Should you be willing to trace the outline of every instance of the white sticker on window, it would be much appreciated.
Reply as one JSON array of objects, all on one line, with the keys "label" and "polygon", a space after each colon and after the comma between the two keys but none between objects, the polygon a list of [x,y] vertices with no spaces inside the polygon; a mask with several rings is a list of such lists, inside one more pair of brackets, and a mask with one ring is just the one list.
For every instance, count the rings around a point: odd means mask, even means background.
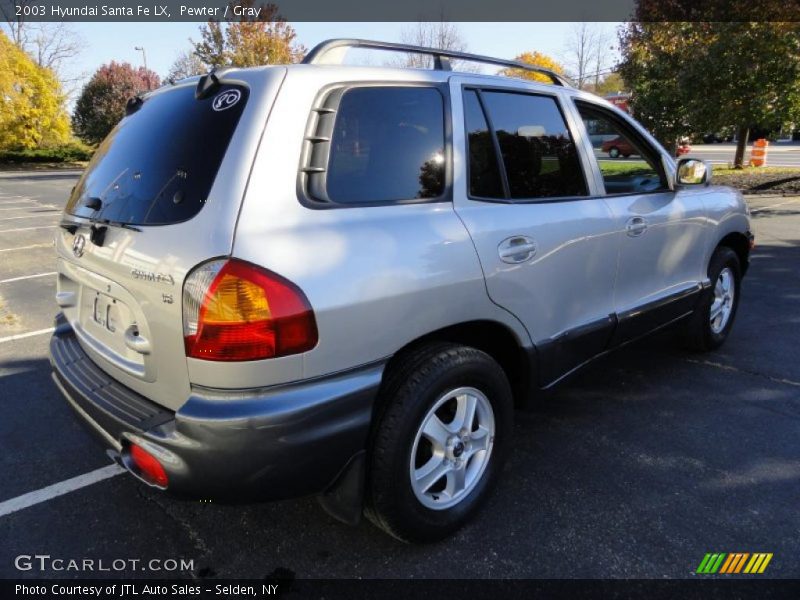
[{"label": "white sticker on window", "polygon": [[215,97],[212,104],[213,110],[218,111],[225,110],[237,104],[241,97],[241,92],[237,89],[230,89],[219,94]]}]

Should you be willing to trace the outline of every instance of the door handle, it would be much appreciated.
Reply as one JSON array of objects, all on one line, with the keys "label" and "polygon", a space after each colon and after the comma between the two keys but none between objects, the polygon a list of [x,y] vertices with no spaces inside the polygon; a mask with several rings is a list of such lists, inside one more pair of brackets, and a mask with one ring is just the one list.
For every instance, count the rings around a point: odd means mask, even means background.
[{"label": "door handle", "polygon": [[627,235],[633,237],[637,237],[643,234],[648,229],[648,224],[645,218],[640,216],[635,216],[628,219],[626,225],[626,229]]},{"label": "door handle", "polygon": [[513,236],[502,241],[498,247],[498,253],[502,261],[511,264],[517,264],[522,263],[530,259],[536,254],[537,248],[535,241],[526,236]]},{"label": "door handle", "polygon": [[124,333],[124,340],[127,347],[141,354],[146,355],[150,353],[151,349],[151,344],[146,338],[139,336],[138,325],[134,324],[129,326]]}]

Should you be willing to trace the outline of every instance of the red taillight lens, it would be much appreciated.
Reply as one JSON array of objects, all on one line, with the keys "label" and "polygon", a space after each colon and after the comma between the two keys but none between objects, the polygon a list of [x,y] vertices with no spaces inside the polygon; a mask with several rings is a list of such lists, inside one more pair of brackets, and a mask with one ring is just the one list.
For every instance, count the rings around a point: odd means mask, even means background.
[{"label": "red taillight lens", "polygon": [[166,488],[168,484],[168,480],[167,475],[163,467],[156,458],[139,446],[132,444],[130,447],[130,455],[131,459],[138,470],[138,474],[146,480],[159,486]]},{"label": "red taillight lens", "polygon": [[271,272],[242,261],[233,259],[226,261],[215,261],[202,266],[190,274],[184,286],[183,303],[185,348],[188,357],[218,361],[240,361],[264,359],[299,353],[309,350],[317,344],[318,336],[314,314],[304,294],[291,282]]}]

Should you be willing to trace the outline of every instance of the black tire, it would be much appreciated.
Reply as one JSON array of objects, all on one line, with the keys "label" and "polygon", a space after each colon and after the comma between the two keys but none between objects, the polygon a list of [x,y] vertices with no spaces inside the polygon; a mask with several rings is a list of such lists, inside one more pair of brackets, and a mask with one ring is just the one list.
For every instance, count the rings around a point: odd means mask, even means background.
[{"label": "black tire", "polygon": [[615,146],[609,149],[608,153],[610,158],[618,158],[620,155],[620,150]]},{"label": "black tire", "polygon": [[[698,304],[686,324],[685,337],[686,344],[689,349],[700,352],[707,352],[719,348],[727,338],[733,325],[741,296],[741,266],[737,254],[731,249],[721,245],[715,251],[709,263],[708,276],[711,283],[710,288],[704,291]],[[715,296],[715,287],[722,271],[727,268],[733,274],[733,287],[734,291],[730,315],[724,327],[719,331],[714,331],[711,324],[711,309]]]},{"label": "black tire", "polygon": [[[512,393],[504,371],[489,355],[477,349],[453,344],[436,343],[418,349],[398,359],[390,368],[381,391],[380,405],[382,409],[377,417],[369,449],[365,515],[376,525],[400,540],[407,542],[430,542],[442,539],[453,533],[474,515],[495,485],[509,447],[512,430],[513,408]],[[472,487],[457,504],[448,508],[434,509],[424,505],[412,488],[410,469],[414,441],[426,416],[440,397],[459,387],[472,387],[482,392],[491,405],[494,421],[495,435],[485,468]]]}]

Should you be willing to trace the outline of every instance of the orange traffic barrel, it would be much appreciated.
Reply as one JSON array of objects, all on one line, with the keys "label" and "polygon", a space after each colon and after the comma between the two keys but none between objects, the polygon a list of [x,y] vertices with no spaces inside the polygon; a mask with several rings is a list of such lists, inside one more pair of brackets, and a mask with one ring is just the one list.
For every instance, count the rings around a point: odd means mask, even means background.
[{"label": "orange traffic barrel", "polygon": [[767,160],[767,155],[769,143],[767,140],[762,138],[754,141],[751,153],[750,165],[757,167],[766,166]]}]

